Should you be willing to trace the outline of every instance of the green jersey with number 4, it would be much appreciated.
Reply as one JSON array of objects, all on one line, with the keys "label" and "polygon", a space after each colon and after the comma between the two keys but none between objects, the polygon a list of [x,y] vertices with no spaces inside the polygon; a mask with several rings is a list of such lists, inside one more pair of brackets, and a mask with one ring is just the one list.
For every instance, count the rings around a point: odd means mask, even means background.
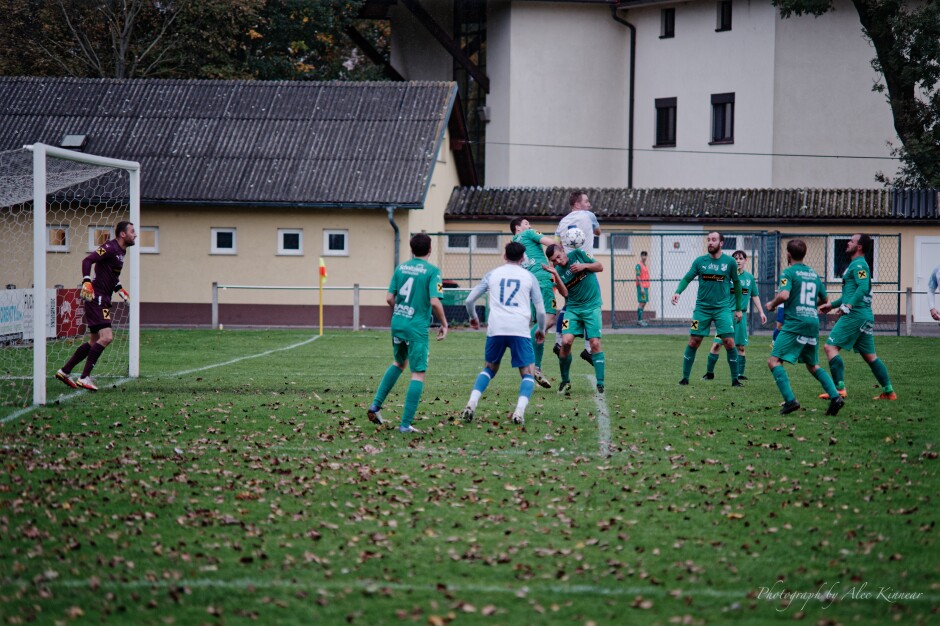
[{"label": "green jersey with number 4", "polygon": [[805,264],[799,263],[790,266],[782,272],[779,284],[778,291],[789,291],[789,295],[784,304],[784,312],[785,316],[783,330],[805,337],[819,337],[819,321],[817,309],[817,302],[828,297],[825,287],[815,270]]},{"label": "green jersey with number 4", "polygon": [[440,271],[436,266],[422,259],[415,258],[402,264],[395,270],[388,289],[389,293],[394,294],[395,302],[391,323],[392,335],[410,341],[427,340],[432,311],[431,306],[431,298],[443,298],[443,286]]}]

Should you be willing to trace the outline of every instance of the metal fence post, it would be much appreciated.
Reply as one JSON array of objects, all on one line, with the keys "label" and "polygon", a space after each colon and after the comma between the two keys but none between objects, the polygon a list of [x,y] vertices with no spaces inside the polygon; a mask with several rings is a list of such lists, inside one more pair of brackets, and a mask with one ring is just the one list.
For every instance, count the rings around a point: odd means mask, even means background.
[{"label": "metal fence post", "polygon": [[353,330],[358,332],[360,325],[360,285],[357,283],[353,285]]},{"label": "metal fence post", "polygon": [[912,334],[912,323],[913,301],[913,296],[912,287],[906,287],[906,306],[905,304],[906,311],[906,336],[910,337]]},{"label": "metal fence post", "polygon": [[218,331],[219,327],[218,300],[218,282],[212,282],[211,318],[212,328]]}]

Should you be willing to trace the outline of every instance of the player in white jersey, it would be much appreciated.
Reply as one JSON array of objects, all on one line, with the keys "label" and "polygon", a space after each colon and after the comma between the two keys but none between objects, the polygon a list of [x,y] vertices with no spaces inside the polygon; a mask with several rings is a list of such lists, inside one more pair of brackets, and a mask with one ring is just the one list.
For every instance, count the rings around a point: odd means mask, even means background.
[{"label": "player in white jersey", "polygon": [[[591,210],[592,206],[586,193],[581,190],[575,190],[570,194],[569,199],[570,212],[561,220],[555,234],[561,240],[566,254],[573,250],[565,244],[566,239],[561,235],[570,228],[579,227],[585,235],[585,240],[580,249],[584,251],[590,256],[594,257],[594,238],[601,235],[600,225],[595,215]],[[561,345],[562,330],[566,306],[558,312],[556,319],[556,337],[553,352],[559,356]],[[589,343],[585,337],[584,348],[580,354],[581,358],[593,365]]]},{"label": "player in white jersey", "polygon": [[929,313],[934,320],[940,321],[940,311],[938,311],[935,299],[935,295],[940,287],[940,264],[932,270],[928,283],[927,293]]},{"label": "player in white jersey", "polygon": [[545,335],[545,310],[540,287],[535,276],[521,265],[525,255],[525,247],[521,243],[513,242],[506,245],[504,254],[505,264],[487,273],[466,299],[466,305],[472,329],[480,329],[480,323],[476,313],[475,300],[489,291],[489,311],[484,368],[477,378],[466,407],[460,415],[467,422],[472,422],[479,399],[497,372],[506,348],[510,349],[513,367],[518,367],[522,377],[517,403],[511,418],[514,424],[524,424],[524,413],[535,385],[534,374],[534,352],[530,335],[530,309],[534,305],[537,321],[536,342],[543,343]]}]

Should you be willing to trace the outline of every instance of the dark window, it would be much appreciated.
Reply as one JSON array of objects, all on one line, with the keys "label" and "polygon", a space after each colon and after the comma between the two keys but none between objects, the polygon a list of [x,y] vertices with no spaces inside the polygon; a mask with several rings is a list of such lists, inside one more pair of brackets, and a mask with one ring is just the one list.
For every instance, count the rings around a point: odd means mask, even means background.
[{"label": "dark window", "polygon": [[661,31],[660,38],[673,38],[675,35],[675,8],[666,8],[661,10]]},{"label": "dark window", "polygon": [[283,249],[293,251],[300,250],[300,234],[293,232],[283,233]]},{"label": "dark window", "polygon": [[655,100],[656,114],[656,142],[654,147],[667,147],[676,145],[676,130],[677,98],[663,98]]},{"label": "dark window", "polygon": [[344,251],[346,248],[346,233],[328,233],[328,251]]},{"label": "dark window", "polygon": [[230,249],[234,247],[234,233],[230,231],[217,232],[216,243],[217,248],[224,249]]},{"label": "dark window", "polygon": [[735,93],[724,93],[711,95],[712,113],[712,132],[711,143],[734,143],[734,115]]},{"label": "dark window", "polygon": [[470,249],[470,239],[471,235],[467,234],[451,234],[447,236],[448,240],[448,248],[461,248]]},{"label": "dark window", "polygon": [[731,0],[719,0],[717,7],[717,23],[716,32],[732,30],[732,4]]}]

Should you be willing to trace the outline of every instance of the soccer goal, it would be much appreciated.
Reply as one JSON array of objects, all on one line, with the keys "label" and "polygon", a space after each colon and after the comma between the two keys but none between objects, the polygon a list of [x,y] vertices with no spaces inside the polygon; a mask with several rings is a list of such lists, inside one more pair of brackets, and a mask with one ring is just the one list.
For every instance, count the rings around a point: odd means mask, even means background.
[{"label": "soccer goal", "polygon": [[[71,392],[67,387],[46,390],[51,384],[60,385],[52,376],[87,337],[83,319],[83,300],[79,297],[83,258],[113,237],[116,222],[127,219],[139,227],[140,164],[87,154],[36,143],[21,150],[0,152],[0,341],[0,416]],[[114,339],[93,370],[101,388],[139,375],[139,332],[140,272],[138,247],[129,247],[121,279],[132,296],[127,304],[116,298],[111,311]]]}]

